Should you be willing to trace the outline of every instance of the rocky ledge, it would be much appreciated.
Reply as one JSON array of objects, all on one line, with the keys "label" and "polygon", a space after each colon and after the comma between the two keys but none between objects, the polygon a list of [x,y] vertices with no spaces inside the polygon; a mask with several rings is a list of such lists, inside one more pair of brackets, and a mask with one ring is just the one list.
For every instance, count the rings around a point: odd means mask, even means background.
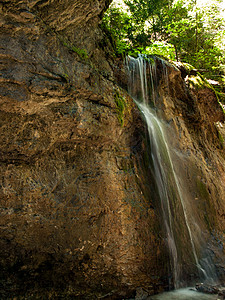
[{"label": "rocky ledge", "polygon": [[196,284],[196,290],[202,293],[210,294],[214,294],[218,295],[219,299],[225,299],[225,288],[217,285],[210,285],[202,283],[198,284]]}]

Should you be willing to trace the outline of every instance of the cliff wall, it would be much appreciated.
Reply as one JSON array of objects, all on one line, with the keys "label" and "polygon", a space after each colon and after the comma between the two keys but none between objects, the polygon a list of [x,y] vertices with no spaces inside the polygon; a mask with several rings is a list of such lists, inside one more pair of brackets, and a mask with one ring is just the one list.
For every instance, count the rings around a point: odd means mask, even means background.
[{"label": "cliff wall", "polygon": [[[104,1],[60,0],[32,0],[26,1],[6,0],[0,2],[1,25],[0,46],[1,71],[0,86],[0,188],[1,213],[0,224],[1,236],[0,245],[1,287],[0,294],[3,299],[15,297],[32,298],[120,299],[134,295],[137,288],[142,287],[150,294],[168,288],[170,268],[168,252],[161,228],[161,217],[156,209],[157,195],[147,155],[146,129],[139,112],[126,92],[119,84],[126,86],[126,77],[120,69],[121,63],[114,58],[106,37],[98,26],[103,12],[109,3]],[[161,105],[163,116],[173,126],[181,143],[173,145],[190,156],[197,171],[188,184],[195,183],[202,194],[202,199],[199,203],[203,215],[209,216],[210,229],[215,228],[215,240],[224,228],[224,152],[220,137],[214,123],[218,121],[222,124],[225,119],[213,94],[200,92],[195,96],[188,93],[179,71],[170,73],[171,88]],[[187,171],[189,178],[193,175],[192,171]],[[194,200],[199,192],[193,191]],[[215,212],[210,214],[212,206]]]},{"label": "cliff wall", "polygon": [[1,132],[0,140],[1,230],[0,262],[1,266],[2,298],[15,296],[28,297],[76,297],[80,299],[108,296],[117,298],[132,294],[137,286],[144,285],[153,290],[167,284],[167,279],[163,277],[168,266],[168,254],[161,245],[165,243],[155,233],[159,225],[148,194],[150,189],[147,185],[147,174],[144,170],[145,137],[145,129],[139,113],[128,95],[115,84],[114,73],[118,73],[118,67],[106,53],[111,51],[105,37],[98,26],[102,12],[106,9],[105,1],[1,1],[1,25],[0,48],[1,70],[0,92],[1,96],[0,112]]}]

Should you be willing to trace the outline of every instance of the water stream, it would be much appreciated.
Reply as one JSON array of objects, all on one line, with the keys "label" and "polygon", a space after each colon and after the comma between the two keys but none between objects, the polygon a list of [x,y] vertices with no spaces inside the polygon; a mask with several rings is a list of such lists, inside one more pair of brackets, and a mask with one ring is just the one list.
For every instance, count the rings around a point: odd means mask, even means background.
[{"label": "water stream", "polygon": [[[157,77],[156,62],[154,58],[148,59],[141,56],[137,58],[128,57],[128,68],[130,77],[129,92],[142,113],[147,124],[150,144],[150,153],[153,171],[158,192],[163,220],[165,233],[170,255],[170,259],[171,269],[173,273],[174,288],[178,288],[185,285],[181,272],[182,259],[180,253],[180,240],[184,237],[179,237],[177,233],[178,232],[177,225],[174,220],[177,213],[182,214],[183,222],[188,240],[190,256],[190,261],[193,261],[199,274],[200,280],[208,280],[208,282],[214,282],[214,275],[210,274],[201,264],[197,254],[194,235],[188,216],[186,203],[180,182],[176,173],[173,161],[171,157],[169,141],[167,139],[162,121],[158,117],[156,111],[155,106],[159,97],[157,90],[157,86],[159,82],[159,78]],[[168,80],[167,67],[165,62],[158,58],[161,65],[161,76],[163,76],[168,88]],[[180,211],[176,212],[177,202],[180,206]]]},{"label": "water stream", "polygon": [[196,300],[219,300],[217,295],[213,295],[202,293],[195,291],[191,288],[182,288],[184,289],[179,289],[174,291],[166,292],[165,292],[161,294],[148,297],[149,300]]}]

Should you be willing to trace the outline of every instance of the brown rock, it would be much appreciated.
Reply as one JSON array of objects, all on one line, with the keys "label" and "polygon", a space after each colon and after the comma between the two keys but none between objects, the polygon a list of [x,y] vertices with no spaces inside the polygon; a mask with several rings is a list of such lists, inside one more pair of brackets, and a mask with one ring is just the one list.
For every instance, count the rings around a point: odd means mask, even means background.
[{"label": "brown rock", "polygon": [[[105,2],[65,1],[4,1],[1,5],[1,25],[0,48],[1,69],[0,92],[0,123],[1,127],[0,144],[0,190],[1,211],[0,228],[1,232],[0,247],[1,282],[3,287],[0,292],[2,298],[23,297],[69,297],[87,299],[109,295],[114,298],[132,294],[140,283],[147,286],[151,284],[163,285],[165,271],[168,267],[168,253],[162,246],[165,242],[153,233],[159,226],[149,195],[150,187],[146,187],[150,176],[146,174],[145,160],[144,127],[137,110],[128,95],[112,83],[113,70],[104,56],[104,52],[97,44],[104,37],[98,28],[99,16],[105,8]],[[124,117],[125,121],[122,128],[118,118],[118,110],[115,103],[115,89],[126,99],[127,104]]]}]

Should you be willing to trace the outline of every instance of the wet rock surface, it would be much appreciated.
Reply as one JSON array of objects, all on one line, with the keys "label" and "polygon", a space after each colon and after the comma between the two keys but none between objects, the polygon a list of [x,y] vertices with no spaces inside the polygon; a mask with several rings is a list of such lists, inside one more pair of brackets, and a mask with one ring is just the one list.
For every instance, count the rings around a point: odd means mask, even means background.
[{"label": "wet rock surface", "polygon": [[221,298],[219,299],[224,299],[225,297],[225,288],[222,287],[217,285],[212,285],[201,283],[200,284],[196,284],[196,290],[202,293],[211,294],[216,294]]},{"label": "wet rock surface", "polygon": [[[190,85],[188,77],[183,81],[180,71],[174,66],[167,64],[168,79],[161,75],[158,90],[158,103],[159,113],[166,123],[168,139],[171,145],[171,154],[174,163],[174,167],[179,179],[183,194],[187,200],[186,210],[189,221],[191,225],[191,229],[194,233],[194,241],[196,249],[200,249],[200,256],[204,258],[200,262],[205,269],[213,277],[213,272],[224,283],[225,266],[224,263],[224,220],[225,202],[224,193],[225,187],[224,174],[225,170],[224,140],[225,115],[221,105],[218,101],[214,91],[209,88],[207,84],[200,87]],[[215,265],[216,269],[209,270],[210,260]],[[159,63],[158,72],[163,71]]]},{"label": "wet rock surface", "polygon": [[[121,299],[135,296],[137,287],[144,287],[139,292],[139,297],[156,293],[168,288],[170,267],[168,252],[161,228],[162,221],[157,210],[157,194],[147,155],[146,129],[139,112],[126,92],[115,83],[119,80],[122,87],[126,87],[126,80],[116,64],[109,54],[111,48],[98,26],[102,13],[109,3],[103,1],[33,1],[19,1],[7,0],[0,3],[1,22],[0,47],[1,72],[0,85],[0,199],[1,203],[0,236],[1,298],[6,299],[17,297],[24,299],[32,298],[67,299]],[[215,97],[207,92],[196,95],[189,95],[178,71],[172,72],[170,78],[171,87],[164,102],[159,104],[168,123],[173,124],[176,135],[174,146],[185,152],[185,157],[190,157],[195,173],[188,168],[189,160],[183,165],[190,179],[189,185],[193,188],[192,200],[202,213],[201,219],[210,229],[214,228],[215,252],[222,258],[217,246],[218,242],[222,243],[222,231],[224,227],[224,152],[214,122],[223,124],[224,120]],[[122,116],[124,123],[123,127],[115,99],[119,94],[126,103]],[[223,274],[223,267],[217,258],[218,266]]]}]

